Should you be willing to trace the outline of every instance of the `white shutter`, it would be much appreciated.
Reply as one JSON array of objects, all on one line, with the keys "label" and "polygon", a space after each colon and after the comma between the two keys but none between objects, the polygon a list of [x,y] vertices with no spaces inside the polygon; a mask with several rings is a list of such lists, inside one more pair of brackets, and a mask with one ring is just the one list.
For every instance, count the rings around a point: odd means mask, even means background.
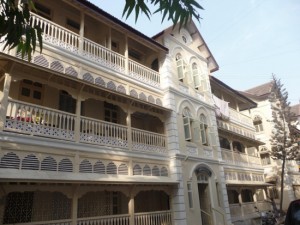
[{"label": "white shutter", "polygon": [[200,124],[200,130],[201,136],[202,144],[207,144],[206,129],[205,125],[202,121]]},{"label": "white shutter", "polygon": [[201,85],[201,81],[200,74],[197,68],[195,70],[194,68],[192,72],[193,72],[194,87],[196,88],[199,88]]},{"label": "white shutter", "polygon": [[192,125],[193,131],[193,142],[199,142],[199,143],[201,142],[200,133],[200,122],[198,121],[193,121]]},{"label": "white shutter", "polygon": [[188,117],[183,117],[184,129],[185,136],[185,140],[191,140],[191,131],[190,122],[190,118]]},{"label": "white shutter", "polygon": [[183,79],[184,77],[184,70],[183,59],[179,59],[176,61],[177,67],[178,79]]},{"label": "white shutter", "polygon": [[209,127],[209,132],[210,142],[211,146],[217,146],[216,137],[217,136],[214,131],[213,127]]}]

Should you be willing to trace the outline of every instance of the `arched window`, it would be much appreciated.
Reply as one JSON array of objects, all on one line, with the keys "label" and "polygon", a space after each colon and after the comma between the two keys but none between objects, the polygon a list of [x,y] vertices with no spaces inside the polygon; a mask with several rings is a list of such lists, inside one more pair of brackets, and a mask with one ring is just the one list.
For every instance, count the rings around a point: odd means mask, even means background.
[{"label": "arched window", "polygon": [[192,74],[194,83],[194,87],[197,88],[201,85],[200,75],[197,64],[195,63],[193,63],[192,66]]},{"label": "arched window", "polygon": [[185,109],[184,107],[183,114],[183,122],[184,128],[185,140],[190,140],[192,139],[191,130],[191,121],[192,121],[191,119],[192,117],[189,109],[186,107]]},{"label": "arched window", "polygon": [[256,132],[262,132],[263,130],[262,118],[259,116],[255,116],[254,120],[253,121],[254,127],[255,125]]},{"label": "arched window", "polygon": [[184,77],[184,62],[181,54],[180,53],[176,54],[176,58],[175,56],[177,69],[178,78],[179,80],[180,78],[181,82]]},{"label": "arched window", "polygon": [[200,127],[201,141],[203,145],[208,145],[208,125],[207,120],[204,114],[201,114],[200,117]]}]

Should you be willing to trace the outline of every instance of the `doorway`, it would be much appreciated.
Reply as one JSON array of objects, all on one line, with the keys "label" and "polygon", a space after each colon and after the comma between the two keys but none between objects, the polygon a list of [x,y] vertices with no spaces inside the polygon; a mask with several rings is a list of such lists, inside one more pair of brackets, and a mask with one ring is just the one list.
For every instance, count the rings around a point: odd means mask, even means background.
[{"label": "doorway", "polygon": [[199,174],[198,177],[198,190],[200,206],[201,216],[202,221],[202,225],[212,225],[212,217],[211,206],[210,195],[208,179],[208,175],[204,174]]}]

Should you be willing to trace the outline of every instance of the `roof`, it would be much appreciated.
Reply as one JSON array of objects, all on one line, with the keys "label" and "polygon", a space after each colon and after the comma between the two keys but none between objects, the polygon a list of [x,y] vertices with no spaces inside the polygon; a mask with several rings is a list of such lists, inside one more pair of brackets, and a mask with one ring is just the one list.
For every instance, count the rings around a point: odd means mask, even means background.
[{"label": "roof", "polygon": [[300,104],[298,104],[291,106],[290,111],[290,112],[295,114],[295,116],[300,116]]},{"label": "roof", "polygon": [[[249,98],[247,97],[243,94],[236,90],[232,88],[215,77],[214,76],[210,76],[210,81],[214,82],[223,87],[227,89],[227,90],[235,95],[236,95],[242,100],[247,103],[250,107],[247,107],[249,108],[253,108],[257,106],[257,103],[256,103]],[[246,106],[245,107],[247,108]]]},{"label": "roof", "polygon": [[107,18],[117,24],[121,26],[127,30],[148,41],[161,49],[167,52],[168,52],[168,48],[155,41],[155,40],[145,35],[139,31],[133,28],[127,24],[118,19],[110,14],[101,9],[97,6],[90,2],[86,0],[75,0],[79,3],[101,15]]},{"label": "roof", "polygon": [[270,82],[263,84],[260,85],[244,91],[240,93],[242,93],[245,94],[247,97],[256,99],[261,100],[259,99],[264,99],[268,98],[271,91],[273,85],[273,81],[270,81]]}]

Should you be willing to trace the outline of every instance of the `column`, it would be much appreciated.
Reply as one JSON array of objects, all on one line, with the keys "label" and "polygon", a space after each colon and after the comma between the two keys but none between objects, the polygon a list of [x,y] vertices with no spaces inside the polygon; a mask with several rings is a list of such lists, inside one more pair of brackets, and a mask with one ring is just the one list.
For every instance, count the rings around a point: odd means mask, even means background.
[{"label": "column", "polygon": [[8,99],[10,87],[11,81],[11,75],[9,73],[5,73],[4,78],[5,79],[3,89],[3,94],[0,98],[1,105],[0,106],[0,131],[2,131],[3,130],[5,126],[6,116],[8,105]]},{"label": "column", "polygon": [[129,52],[128,47],[128,37],[126,33],[125,35],[125,74],[128,74],[129,72],[128,73],[129,69],[129,55],[128,50]]},{"label": "column", "polygon": [[111,44],[112,42],[111,35],[112,37],[111,32],[111,27],[109,27],[108,32],[107,46],[107,48],[111,50]]},{"label": "column", "polygon": [[230,145],[230,149],[232,153],[232,163],[235,164],[235,156],[234,158],[235,154],[233,148],[233,142],[230,140],[229,139]]},{"label": "column", "polygon": [[135,223],[134,218],[134,196],[132,192],[130,194],[130,199],[128,205],[128,211],[130,216],[129,220],[129,224],[132,225],[136,224]]},{"label": "column", "polygon": [[132,150],[132,133],[131,120],[131,116],[132,112],[129,110],[127,110],[127,116],[126,120],[127,128],[127,133],[128,149],[131,150]]},{"label": "column", "polygon": [[245,147],[245,152],[247,159],[247,163],[249,166],[251,162],[250,161],[248,153],[248,149],[246,145]]},{"label": "column", "polygon": [[82,53],[83,52],[84,40],[84,27],[85,21],[84,23],[85,17],[85,15],[83,11],[81,11],[80,14],[80,27],[79,36],[80,34],[79,41],[79,53]]},{"label": "column", "polygon": [[81,100],[82,100],[80,96],[80,93],[77,98],[76,106],[76,110],[75,125],[74,130],[75,138],[75,142],[79,142],[80,140],[80,123],[81,125],[80,121],[81,117],[80,119],[81,113]]},{"label": "column", "polygon": [[72,212],[71,216],[72,218],[71,225],[77,225],[77,220],[78,204],[78,190],[79,186],[77,184],[74,188],[72,202]]}]

